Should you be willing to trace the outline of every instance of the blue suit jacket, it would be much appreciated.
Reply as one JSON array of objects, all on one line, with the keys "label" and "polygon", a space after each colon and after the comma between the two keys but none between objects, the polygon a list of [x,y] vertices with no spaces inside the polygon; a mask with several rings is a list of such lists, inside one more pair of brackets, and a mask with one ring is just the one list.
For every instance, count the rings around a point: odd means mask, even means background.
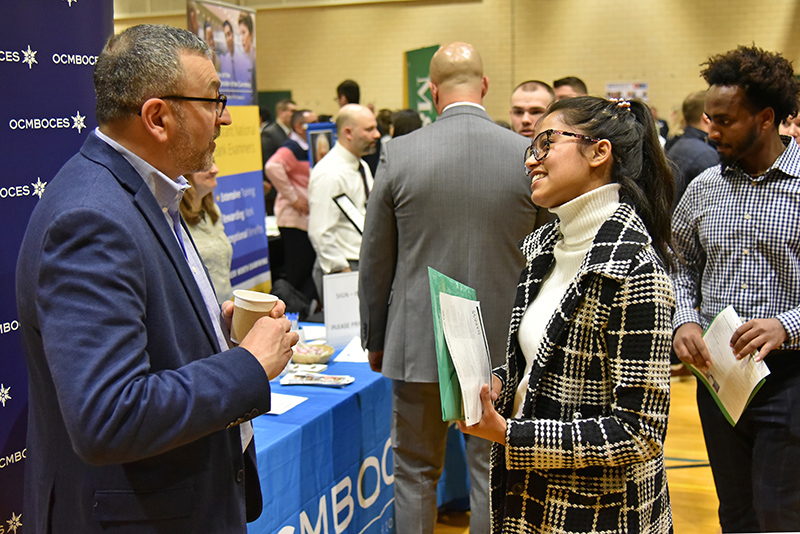
[{"label": "blue suit jacket", "polygon": [[32,214],[20,252],[17,274],[17,302],[29,373],[29,411],[24,512],[26,527],[32,532],[245,532],[246,517],[252,521],[261,511],[261,498],[252,444],[242,455],[238,423],[269,410],[269,380],[257,360],[242,347],[221,352],[201,295],[169,224],[143,180],[124,158],[92,132],[83,147],[54,177]]}]

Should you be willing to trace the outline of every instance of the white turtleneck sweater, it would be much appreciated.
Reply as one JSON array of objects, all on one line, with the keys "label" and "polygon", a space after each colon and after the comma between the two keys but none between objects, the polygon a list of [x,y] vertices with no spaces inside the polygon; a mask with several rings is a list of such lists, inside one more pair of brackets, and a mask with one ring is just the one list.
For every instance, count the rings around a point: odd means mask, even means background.
[{"label": "white turtleneck sweater", "polygon": [[518,333],[519,343],[526,361],[525,371],[516,393],[513,412],[515,418],[520,417],[534,357],[538,350],[547,325],[563,298],[569,285],[575,277],[598,231],[604,222],[609,219],[620,205],[619,198],[619,184],[613,183],[595,189],[555,208],[550,209],[560,220],[560,236],[554,248],[554,263],[544,278],[537,296],[529,305],[522,318]]}]

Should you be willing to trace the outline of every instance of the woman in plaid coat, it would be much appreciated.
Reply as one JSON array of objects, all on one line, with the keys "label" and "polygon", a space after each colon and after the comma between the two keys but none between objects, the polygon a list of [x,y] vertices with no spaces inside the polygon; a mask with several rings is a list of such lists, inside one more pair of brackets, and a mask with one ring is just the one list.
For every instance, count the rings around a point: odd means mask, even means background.
[{"label": "woman in plaid coat", "polygon": [[660,146],[651,113],[643,102],[611,101],[593,97],[581,97],[556,102],[536,126],[537,135],[526,154],[534,202],[553,211],[559,218],[524,239],[521,248],[527,260],[512,313],[506,365],[494,370],[494,384],[481,390],[484,413],[480,423],[460,430],[494,441],[491,463],[492,532],[497,533],[563,533],[672,532],[672,524],[663,453],[669,403],[669,357],[675,301],[668,272],[669,220],[673,191],[672,176]]}]

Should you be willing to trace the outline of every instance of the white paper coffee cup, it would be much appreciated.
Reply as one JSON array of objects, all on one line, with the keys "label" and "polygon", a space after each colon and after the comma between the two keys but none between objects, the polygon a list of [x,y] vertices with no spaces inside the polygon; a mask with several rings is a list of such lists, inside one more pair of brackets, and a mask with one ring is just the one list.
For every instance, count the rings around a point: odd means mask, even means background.
[{"label": "white paper coffee cup", "polygon": [[277,296],[271,294],[255,291],[241,289],[233,291],[234,297],[234,309],[232,321],[231,336],[231,340],[235,343],[240,343],[260,317],[268,315],[278,300]]}]

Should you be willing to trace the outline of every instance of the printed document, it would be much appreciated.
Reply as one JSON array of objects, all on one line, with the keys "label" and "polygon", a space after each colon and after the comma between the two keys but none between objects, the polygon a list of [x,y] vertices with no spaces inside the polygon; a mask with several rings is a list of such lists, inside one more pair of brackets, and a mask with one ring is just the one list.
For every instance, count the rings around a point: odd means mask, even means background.
[{"label": "printed document", "polygon": [[762,385],[770,372],[764,361],[758,362],[751,355],[739,360],[735,358],[730,343],[732,335],[743,323],[732,306],[728,306],[718,314],[706,330],[703,337],[711,356],[712,365],[704,372],[690,365],[689,367],[707,387],[728,421],[733,425],[737,423],[743,412]]},{"label": "printed document", "polygon": [[440,292],[439,297],[443,330],[448,349],[457,373],[461,389],[466,425],[478,424],[482,416],[482,405],[480,399],[480,391],[483,384],[492,385],[491,363],[485,330],[480,309],[480,303],[477,301]]}]

